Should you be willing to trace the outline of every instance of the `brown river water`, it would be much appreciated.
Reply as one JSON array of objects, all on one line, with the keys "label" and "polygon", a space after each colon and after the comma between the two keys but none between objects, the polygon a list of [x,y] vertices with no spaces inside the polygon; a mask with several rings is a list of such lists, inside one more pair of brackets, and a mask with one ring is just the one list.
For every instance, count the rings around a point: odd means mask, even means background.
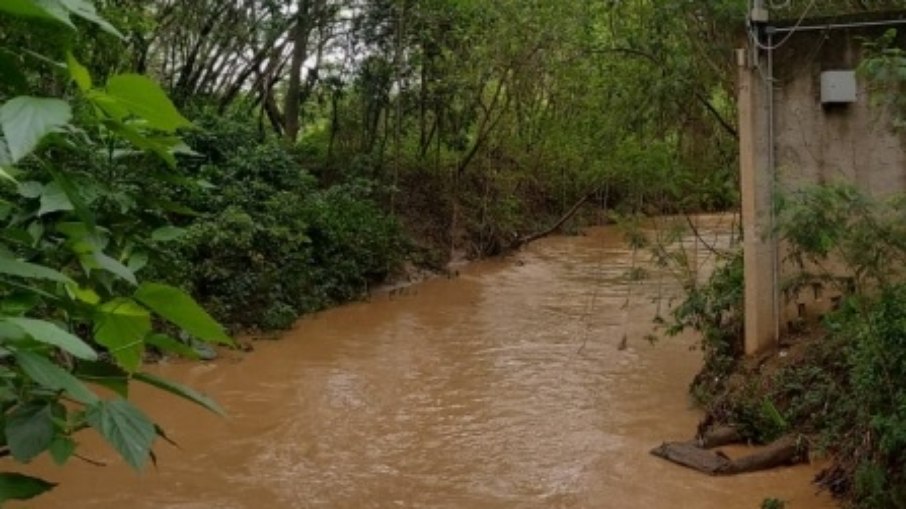
[{"label": "brown river water", "polygon": [[[471,264],[456,278],[431,280],[394,295],[384,294],[304,319],[280,341],[259,341],[250,355],[231,354],[209,364],[165,363],[155,370],[200,389],[218,399],[230,414],[225,420],[157,392],[136,389],[135,398],[181,446],[158,446],[158,467],[138,475],[122,465],[111,451],[86,434],[82,453],[109,464],[103,468],[82,464],[60,469],[41,462],[31,470],[62,484],[51,494],[24,507],[117,509],[386,508],[488,509],[499,508],[646,508],[757,509],[765,497],[788,500],[788,509],[834,507],[811,483],[817,464],[729,478],[712,478],[654,459],[647,452],[662,441],[690,438],[700,416],[687,397],[687,387],[701,362],[692,337],[666,339],[653,346],[645,340],[658,304],[652,301],[671,287],[659,276],[628,289],[626,276],[634,259],[614,227],[590,229],[585,236],[545,239],[506,259]],[[712,236],[729,227],[729,218],[704,218],[702,227]]]}]

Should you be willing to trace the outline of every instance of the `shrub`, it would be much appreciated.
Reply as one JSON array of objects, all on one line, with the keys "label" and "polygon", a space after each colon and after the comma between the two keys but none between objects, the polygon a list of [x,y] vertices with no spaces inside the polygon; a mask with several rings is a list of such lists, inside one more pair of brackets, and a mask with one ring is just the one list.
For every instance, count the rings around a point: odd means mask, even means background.
[{"label": "shrub", "polygon": [[301,167],[289,150],[276,140],[258,140],[253,127],[239,122],[220,121],[215,124],[202,120],[208,129],[190,140],[200,156],[194,162],[194,174],[203,184],[186,190],[184,200],[200,215],[187,226],[187,234],[178,240],[173,254],[153,269],[186,286],[220,319],[237,327],[288,328],[300,314],[360,297],[373,282],[382,280],[399,266],[408,248],[397,222],[372,202],[368,185],[350,184],[319,190],[313,177]]}]

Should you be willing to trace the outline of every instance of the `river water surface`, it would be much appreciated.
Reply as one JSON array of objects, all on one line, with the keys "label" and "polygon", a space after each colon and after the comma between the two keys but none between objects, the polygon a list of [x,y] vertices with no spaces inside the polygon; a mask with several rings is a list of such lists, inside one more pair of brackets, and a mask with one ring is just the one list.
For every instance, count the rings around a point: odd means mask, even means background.
[{"label": "river water surface", "polygon": [[[644,339],[658,306],[652,298],[669,293],[669,285],[656,276],[628,291],[626,275],[634,259],[615,228],[596,228],[581,236],[546,239],[507,259],[472,264],[456,278],[431,280],[409,289],[402,295],[383,295],[304,319],[279,342],[257,342],[254,354],[230,356],[208,364],[165,363],[156,370],[211,394],[228,410],[228,419],[217,418],[167,395],[138,389],[134,397],[182,447],[158,446],[158,467],[138,476],[122,465],[110,451],[86,434],[83,453],[110,466],[71,465],[63,470],[42,463],[34,467],[40,474],[63,484],[52,494],[33,502],[27,507],[120,509],[387,508],[487,509],[498,508],[686,508],[757,509],[765,497],[787,500],[789,509],[833,507],[810,483],[818,466],[806,466],[729,478],[712,478],[679,468],[647,454],[662,441],[690,438],[700,417],[687,398],[687,387],[700,364],[700,354],[690,349],[694,338],[670,338],[652,346]],[[703,224],[709,236],[729,227],[729,219],[709,218]]]}]

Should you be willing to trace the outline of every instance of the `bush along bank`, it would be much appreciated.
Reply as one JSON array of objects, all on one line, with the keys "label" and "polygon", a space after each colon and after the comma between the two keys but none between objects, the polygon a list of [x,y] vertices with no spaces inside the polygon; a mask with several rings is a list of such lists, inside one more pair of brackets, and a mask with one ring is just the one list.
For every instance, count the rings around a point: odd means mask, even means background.
[{"label": "bush along bank", "polygon": [[782,350],[754,359],[744,359],[741,352],[742,292],[741,261],[735,260],[714,274],[708,284],[690,294],[674,312],[675,331],[689,326],[701,332],[706,365],[690,390],[708,412],[703,427],[725,424],[735,427],[747,441],[764,444],[784,435],[797,434],[813,453],[831,458],[833,463],[816,481],[854,508],[906,507],[906,296],[906,285],[902,276],[906,251],[906,201],[899,197],[882,202],[868,198],[849,186],[831,185],[809,189],[784,200],[777,233],[790,248],[786,262],[796,264],[801,270],[785,287],[789,295],[820,285],[826,291],[843,295],[837,308],[828,313],[819,324],[804,328],[786,339]]},{"label": "bush along bank", "polygon": [[185,210],[173,211],[173,219],[183,227],[169,241],[167,252],[149,269],[185,287],[219,319],[235,328],[272,330],[289,327],[300,315],[364,296],[372,285],[382,281],[399,269],[411,248],[398,221],[375,202],[373,183],[364,181],[319,188],[317,180],[300,165],[294,154],[276,139],[260,139],[253,125],[220,120],[201,120],[204,129],[187,140],[197,154],[182,163],[194,180],[193,185],[180,187],[171,198],[186,205]]}]

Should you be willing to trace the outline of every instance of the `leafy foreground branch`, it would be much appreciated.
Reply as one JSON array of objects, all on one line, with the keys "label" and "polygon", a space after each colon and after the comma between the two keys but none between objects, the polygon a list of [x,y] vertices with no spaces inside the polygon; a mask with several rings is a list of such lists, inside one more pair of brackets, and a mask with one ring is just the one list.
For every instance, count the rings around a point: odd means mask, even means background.
[{"label": "leafy foreground branch", "polygon": [[906,201],[899,196],[882,202],[868,198],[850,186],[832,185],[809,189],[785,199],[779,215],[779,235],[788,247],[785,264],[800,269],[784,286],[788,296],[804,291],[842,294],[839,305],[824,317],[819,327],[787,337],[783,350],[754,360],[744,360],[741,352],[742,288],[741,260],[735,259],[716,272],[707,285],[694,289],[674,312],[674,333],[687,326],[702,332],[705,368],[692,385],[692,392],[708,411],[702,430],[719,425],[732,425],[746,441],[765,444],[782,436],[797,435],[813,451],[833,457],[833,465],[818,478],[820,484],[858,508],[903,507],[906,503],[906,351],[906,286],[902,274],[906,245]]},{"label": "leafy foreground branch", "polygon": [[[177,288],[160,283],[140,282],[137,274],[147,262],[146,248],[154,237],[166,236],[173,228],[154,217],[153,209],[124,207],[117,220],[102,224],[100,213],[108,196],[102,182],[88,180],[79,166],[58,163],[85,153],[103,153],[111,164],[127,165],[146,158],[160,160],[159,182],[177,179],[176,154],[184,147],[176,131],[193,128],[154,81],[136,74],[115,75],[99,86],[69,50],[76,33],[74,17],[100,28],[113,42],[121,35],[85,0],[17,0],[0,2],[2,20],[28,33],[30,41],[40,41],[43,34],[54,33],[52,53],[40,54],[33,47],[0,48],[0,176],[3,185],[0,195],[0,297],[0,455],[25,464],[46,452],[60,465],[76,455],[76,433],[90,428],[104,438],[132,468],[141,469],[153,458],[152,446],[165,432],[127,399],[131,382],[141,382],[190,400],[216,413],[223,413],[216,403],[193,390],[141,371],[146,348],[181,354],[193,352],[182,341],[167,334],[177,332],[183,337],[212,344],[233,345],[231,338],[189,295]],[[52,482],[4,471],[0,475],[0,502],[30,499],[54,487]],[[59,83],[57,95],[43,97],[32,84],[43,79]],[[125,203],[142,203],[141,192],[115,197]],[[115,397],[102,399],[91,387],[105,387]]]}]

